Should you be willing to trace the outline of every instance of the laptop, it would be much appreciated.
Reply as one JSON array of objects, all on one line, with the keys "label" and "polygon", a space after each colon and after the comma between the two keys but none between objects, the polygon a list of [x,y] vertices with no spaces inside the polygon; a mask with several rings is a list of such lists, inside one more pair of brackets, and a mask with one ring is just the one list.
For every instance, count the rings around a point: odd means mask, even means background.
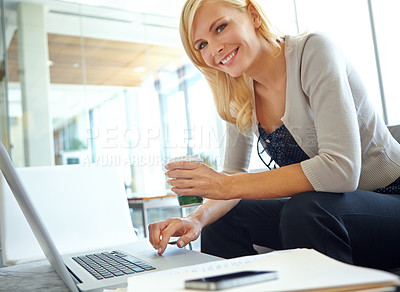
[{"label": "laptop", "polygon": [[[105,288],[113,288],[126,287],[128,277],[134,277],[162,270],[219,260],[220,258],[185,249],[180,249],[175,246],[169,246],[163,256],[159,256],[147,240],[138,240],[134,233],[124,188],[119,175],[113,167],[65,166],[28,168],[16,170],[2,142],[0,148],[0,167],[2,174],[0,182],[0,195],[2,227],[3,252],[9,257],[6,261],[14,257],[16,263],[21,262],[23,257],[33,260],[41,259],[41,251],[71,291],[101,291]],[[37,250],[35,250],[35,243],[31,243],[20,217],[24,218],[37,242]],[[22,245],[13,249],[26,254],[18,260],[18,254],[7,254],[8,248],[12,244],[13,248],[16,243]],[[20,216],[13,208],[13,202],[22,212]],[[13,234],[17,236],[26,235],[25,239],[12,238]],[[67,194],[63,193],[64,189],[75,190]],[[43,198],[49,200],[44,209]],[[112,196],[103,195],[107,192],[113,192]],[[20,226],[18,230],[13,230],[16,226]],[[50,196],[47,192],[54,192]],[[66,177],[67,172],[70,176]]]}]

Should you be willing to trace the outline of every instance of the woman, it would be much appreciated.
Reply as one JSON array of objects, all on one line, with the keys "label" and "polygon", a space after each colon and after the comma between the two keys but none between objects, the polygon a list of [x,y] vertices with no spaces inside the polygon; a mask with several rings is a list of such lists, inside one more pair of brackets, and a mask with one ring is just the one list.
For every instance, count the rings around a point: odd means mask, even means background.
[{"label": "woman", "polygon": [[[313,248],[329,256],[348,263],[386,269],[400,267],[400,146],[390,134],[369,100],[365,87],[353,67],[327,37],[321,34],[309,34],[301,36],[282,36],[275,32],[256,0],[188,0],[183,8],[180,27],[182,42],[189,57],[204,75],[212,89],[219,114],[227,123],[227,141],[224,171],[219,173],[200,163],[192,162],[175,162],[168,164],[166,173],[173,191],[180,195],[199,195],[207,198],[206,202],[186,218],[167,219],[149,226],[150,241],[161,256],[171,236],[179,236],[178,246],[182,247],[202,235],[201,247],[204,252],[227,258],[257,253],[252,244],[264,246],[274,249]],[[252,133],[258,136],[261,149],[269,154],[280,167],[260,173],[246,173],[252,145]]]}]

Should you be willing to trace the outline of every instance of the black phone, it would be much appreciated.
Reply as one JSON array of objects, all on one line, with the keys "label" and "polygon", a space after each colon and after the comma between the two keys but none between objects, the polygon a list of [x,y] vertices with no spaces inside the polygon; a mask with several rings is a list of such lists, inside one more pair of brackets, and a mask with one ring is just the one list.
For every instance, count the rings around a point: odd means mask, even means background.
[{"label": "black phone", "polygon": [[273,280],[278,278],[278,273],[275,271],[240,271],[242,272],[237,272],[195,279],[185,281],[185,288],[188,289],[213,290],[221,290],[240,286],[257,283],[265,281]]}]

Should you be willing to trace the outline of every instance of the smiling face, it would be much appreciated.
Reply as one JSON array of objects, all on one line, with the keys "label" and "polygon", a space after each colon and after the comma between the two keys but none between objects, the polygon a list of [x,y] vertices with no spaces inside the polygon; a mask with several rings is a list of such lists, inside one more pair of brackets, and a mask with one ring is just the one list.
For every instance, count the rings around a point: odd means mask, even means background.
[{"label": "smiling face", "polygon": [[245,13],[220,2],[216,2],[206,1],[197,12],[193,22],[191,38],[194,48],[199,51],[204,61],[208,66],[227,73],[233,77],[237,77],[248,71],[252,64],[254,63],[259,42],[259,37],[256,30],[260,25],[261,20],[259,16],[255,11],[254,7],[250,6]]}]

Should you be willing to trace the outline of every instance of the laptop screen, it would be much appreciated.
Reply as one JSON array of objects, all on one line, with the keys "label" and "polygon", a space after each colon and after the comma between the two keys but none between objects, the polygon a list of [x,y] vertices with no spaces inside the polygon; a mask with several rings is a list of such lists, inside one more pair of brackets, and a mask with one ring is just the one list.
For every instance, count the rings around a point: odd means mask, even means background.
[{"label": "laptop screen", "polygon": [[71,291],[78,291],[73,280],[65,266],[60,255],[57,250],[44,225],[40,217],[32,203],[26,190],[14,167],[10,158],[2,142],[0,148],[0,168],[17,201],[40,245],[47,258],[53,267]]}]

